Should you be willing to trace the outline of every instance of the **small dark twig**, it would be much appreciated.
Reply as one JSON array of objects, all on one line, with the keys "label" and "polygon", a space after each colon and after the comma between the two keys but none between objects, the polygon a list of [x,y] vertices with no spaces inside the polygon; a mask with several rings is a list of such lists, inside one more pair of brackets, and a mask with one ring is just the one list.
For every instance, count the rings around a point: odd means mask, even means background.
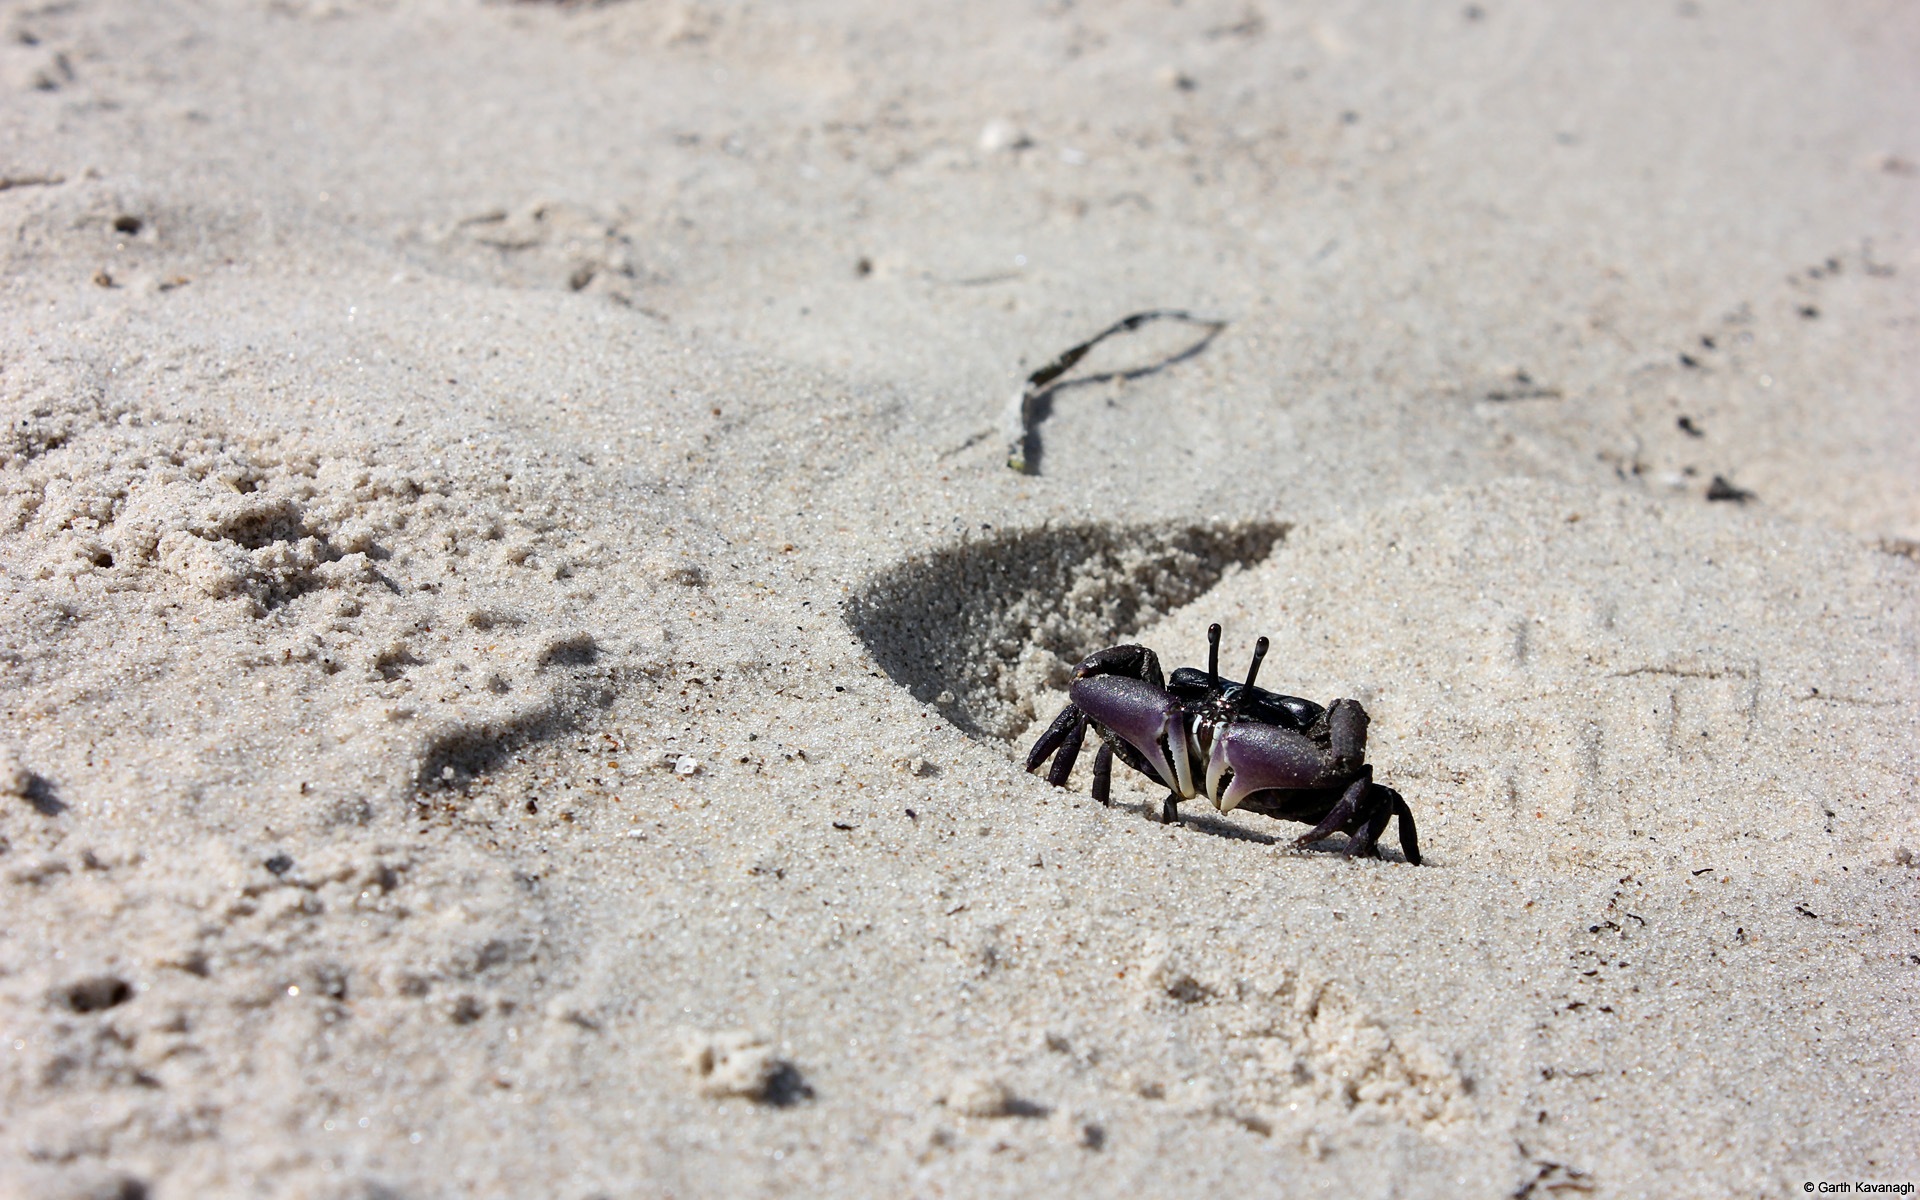
[{"label": "small dark twig", "polygon": [[1023,387],[1008,405],[1005,421],[1009,468],[1027,474],[1033,457],[1029,453],[1036,413],[1041,399],[1061,385],[1058,381],[1081,361],[1099,343],[1115,335],[1131,332],[1152,321],[1167,319],[1199,326],[1207,332],[1193,345],[1148,367],[1103,375],[1090,380],[1118,378],[1131,379],[1147,375],[1200,353],[1227,326],[1225,321],[1198,317],[1187,311],[1161,309],[1136,313],[1121,319],[1090,338],[1071,347],[1028,376]]},{"label": "small dark twig", "polygon": [[19,187],[40,186],[57,186],[65,182],[65,176],[53,173],[32,173],[17,175],[0,175],[0,192]]}]

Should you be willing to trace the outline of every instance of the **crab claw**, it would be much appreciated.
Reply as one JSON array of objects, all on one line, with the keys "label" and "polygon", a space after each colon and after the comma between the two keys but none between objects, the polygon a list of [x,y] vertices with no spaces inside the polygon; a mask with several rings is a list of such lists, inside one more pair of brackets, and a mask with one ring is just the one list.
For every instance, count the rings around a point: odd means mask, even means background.
[{"label": "crab claw", "polygon": [[[1071,703],[1134,748],[1157,773],[1160,781],[1190,796],[1192,791],[1180,702],[1165,690],[1143,680],[1120,675],[1101,674],[1077,678],[1070,688]],[[1174,762],[1170,762],[1163,744],[1171,744]]]},{"label": "crab claw", "polygon": [[1268,789],[1297,789],[1316,785],[1325,770],[1325,760],[1314,743],[1306,737],[1286,728],[1248,722],[1235,722],[1216,741],[1214,753],[1233,773],[1224,790],[1219,792],[1216,807],[1222,813],[1233,811],[1249,794]]}]

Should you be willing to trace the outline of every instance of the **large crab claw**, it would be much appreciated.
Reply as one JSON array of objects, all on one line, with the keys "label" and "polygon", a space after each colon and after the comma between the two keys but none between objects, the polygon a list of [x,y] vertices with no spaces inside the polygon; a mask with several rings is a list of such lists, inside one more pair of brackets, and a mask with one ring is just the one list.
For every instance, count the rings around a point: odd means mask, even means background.
[{"label": "large crab claw", "polygon": [[1162,688],[1144,680],[1122,675],[1096,674],[1076,678],[1069,692],[1074,708],[1098,714],[1098,722],[1133,750],[1158,781],[1185,797],[1195,794],[1181,702]]},{"label": "large crab claw", "polygon": [[[1214,741],[1208,764],[1208,793],[1217,797],[1216,806],[1221,813],[1230,812],[1251,794],[1272,789],[1300,789],[1314,787],[1325,773],[1325,758],[1311,739],[1290,729],[1239,722]],[[1220,782],[1229,770],[1231,774],[1222,790]]]},{"label": "large crab claw", "polygon": [[[1269,789],[1297,790],[1327,787],[1345,779],[1359,781],[1356,772],[1370,779],[1364,765],[1368,716],[1358,701],[1337,699],[1326,713],[1330,757],[1313,739],[1289,728],[1237,720],[1215,739],[1209,755],[1206,794],[1217,797],[1216,806],[1222,813],[1231,811],[1251,794]],[[1229,770],[1232,774],[1223,791],[1219,783]]]}]

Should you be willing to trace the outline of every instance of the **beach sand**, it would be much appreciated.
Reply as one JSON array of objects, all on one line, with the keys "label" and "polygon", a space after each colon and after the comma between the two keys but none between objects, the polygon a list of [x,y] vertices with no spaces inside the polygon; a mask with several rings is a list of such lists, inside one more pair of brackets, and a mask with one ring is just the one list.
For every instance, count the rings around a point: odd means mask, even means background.
[{"label": "beach sand", "polygon": [[[1920,469],[1919,19],[1902,8],[1161,3],[944,5],[237,1],[195,4],[8,3],[0,64],[0,908],[0,1195],[50,1198],[899,1195],[1789,1196],[1822,1181],[1920,1183]],[[1369,761],[1416,815],[1424,865],[1291,844],[1304,827],[1189,801],[1181,827],[1155,823],[1161,792],[1122,768],[1109,809],[1020,769],[1080,657],[1124,640],[1197,665],[1216,620],[1232,672],[1266,634],[1265,686],[1370,710]],[[1103,342],[1025,413],[1026,473],[1009,469],[1008,410],[1029,372],[1127,314],[1164,307],[1221,324],[1160,320]]]}]

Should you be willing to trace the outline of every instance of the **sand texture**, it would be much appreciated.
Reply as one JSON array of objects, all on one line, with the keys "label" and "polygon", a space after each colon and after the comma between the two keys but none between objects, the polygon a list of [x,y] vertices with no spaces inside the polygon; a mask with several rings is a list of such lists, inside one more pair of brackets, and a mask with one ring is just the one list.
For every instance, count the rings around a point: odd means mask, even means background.
[{"label": "sand texture", "polygon": [[[51,1200],[1078,1196],[1798,1196],[1811,1183],[1920,1180],[1920,9],[1808,4],[868,3],[36,0],[0,12],[0,1196]],[[1412,806],[1425,863],[1292,845],[1304,826],[1188,801],[1182,826],[1158,824],[1162,789],[1121,767],[1110,808],[1089,799],[1090,753],[1061,790],[1020,767],[1088,652],[1139,639],[1174,666],[1203,663],[1215,620],[1233,673],[1265,634],[1264,686],[1369,708],[1371,764]],[[1109,339],[1022,402],[1029,373],[1130,312],[1184,310]]]}]

